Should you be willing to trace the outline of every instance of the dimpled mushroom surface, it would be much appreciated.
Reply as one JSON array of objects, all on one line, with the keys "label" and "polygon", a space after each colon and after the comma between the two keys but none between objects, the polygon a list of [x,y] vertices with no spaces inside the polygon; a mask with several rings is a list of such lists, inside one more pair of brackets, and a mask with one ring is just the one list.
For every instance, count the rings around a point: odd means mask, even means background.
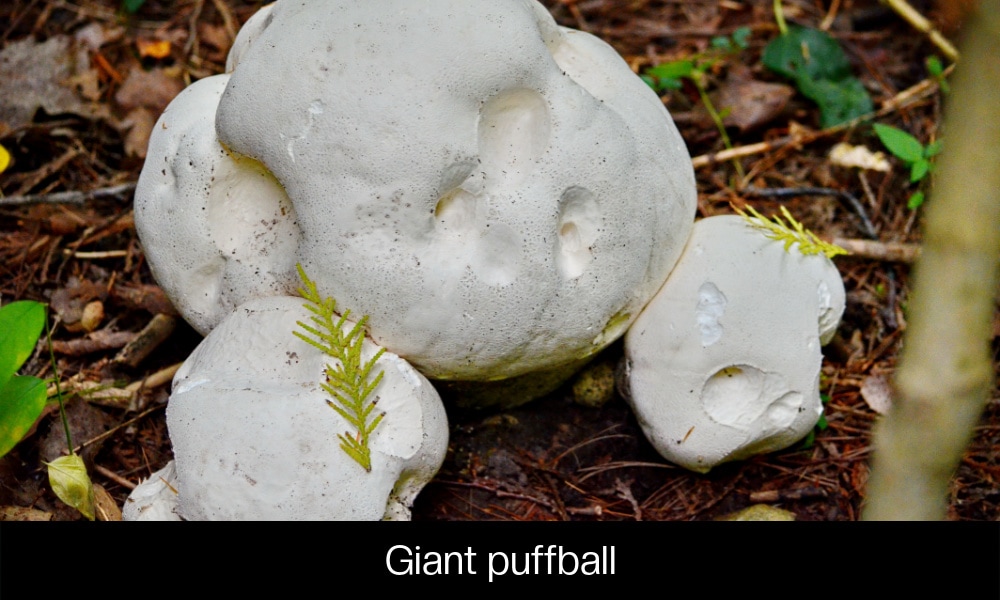
[{"label": "dimpled mushroom surface", "polygon": [[[305,0],[279,0],[253,17],[234,45],[226,74],[205,85],[201,116],[183,116],[171,106],[158,126],[136,196],[137,225],[154,272],[184,315],[204,333],[246,298],[294,290],[294,264],[301,263],[324,294],[368,317],[372,338],[435,379],[493,381],[564,366],[596,353],[623,333],[667,277],[692,227],[696,196],[690,155],[660,100],[607,44],[588,34],[560,27],[534,0]],[[184,134],[204,144],[205,162],[176,159],[178,129],[170,119],[198,122]],[[235,182],[262,182],[252,218],[242,219],[236,193],[214,191]],[[185,240],[175,239],[170,220],[184,220]],[[213,168],[234,174],[226,182],[204,170]],[[186,201],[193,209],[177,216]]]},{"label": "dimpled mushroom surface", "polygon": [[794,244],[786,251],[782,242],[769,239],[739,216],[717,216],[699,221],[678,264],[665,284],[625,336],[627,396],[648,439],[665,458],[692,470],[705,472],[720,463],[785,448],[805,436],[815,425],[822,411],[819,389],[821,346],[833,337],[845,306],[845,291],[838,270],[824,254],[803,255]]},{"label": "dimpled mushroom surface", "polygon": [[[385,351],[374,367],[384,374],[372,394],[378,398],[376,410],[385,414],[370,437],[370,472],[341,449],[338,434],[350,433],[356,428],[327,404],[331,397],[320,386],[332,357],[293,335],[298,323],[311,317],[301,298],[274,297],[249,301],[239,307],[207,336],[177,374],[167,411],[167,421],[175,455],[173,470],[158,474],[134,491],[125,515],[135,519],[180,518],[191,520],[213,519],[408,520],[413,499],[439,469],[447,450],[448,430],[443,406],[431,383],[399,357]],[[362,359],[368,361],[378,350],[367,338],[362,345]],[[167,486],[158,480],[169,477]]]}]

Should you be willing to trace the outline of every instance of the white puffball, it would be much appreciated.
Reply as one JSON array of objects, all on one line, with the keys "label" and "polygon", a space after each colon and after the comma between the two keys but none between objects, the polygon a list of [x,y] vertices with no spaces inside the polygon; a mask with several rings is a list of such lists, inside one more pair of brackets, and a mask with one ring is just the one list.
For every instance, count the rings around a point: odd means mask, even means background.
[{"label": "white puffball", "polygon": [[794,244],[788,251],[737,216],[722,216],[699,220],[674,271],[625,336],[628,398],[648,439],[666,459],[695,471],[705,472],[717,464],[784,448],[804,437],[816,423],[822,410],[818,387],[822,357],[820,347],[833,336],[845,305],[845,290],[837,268],[823,254],[804,256]]},{"label": "white puffball", "polygon": [[[337,361],[294,335],[298,321],[308,322],[310,315],[301,298],[275,297],[246,302],[212,331],[178,371],[167,410],[167,421],[174,450],[176,499],[168,496],[165,501],[176,503],[175,513],[187,520],[215,519],[348,520],[408,519],[410,506],[420,489],[432,479],[445,457],[448,439],[447,419],[439,397],[427,380],[398,356],[385,351],[374,367],[385,375],[371,395],[378,400],[375,410],[386,414],[370,437],[371,469],[369,473],[341,449],[337,434],[352,434],[358,430],[326,403],[333,398],[319,386],[325,379],[325,364],[337,365]],[[376,345],[365,339],[362,351],[363,364],[377,352]],[[137,507],[148,505],[142,494]]]}]

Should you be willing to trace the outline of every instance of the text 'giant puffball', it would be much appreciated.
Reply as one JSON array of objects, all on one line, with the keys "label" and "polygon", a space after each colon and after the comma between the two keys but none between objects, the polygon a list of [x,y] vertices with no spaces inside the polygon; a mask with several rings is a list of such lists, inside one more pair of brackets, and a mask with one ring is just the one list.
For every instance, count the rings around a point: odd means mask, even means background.
[{"label": "text 'giant puffball'", "polygon": [[705,472],[717,464],[785,448],[805,436],[817,422],[822,410],[819,389],[821,346],[833,337],[845,306],[845,289],[836,267],[823,254],[803,255],[794,244],[786,252],[783,242],[773,241],[738,216],[718,216],[699,221],[673,273],[625,336],[627,396],[648,439],[665,458],[697,472]]},{"label": "text 'giant puffball'", "polygon": [[486,381],[563,366],[595,353],[624,332],[667,277],[692,227],[696,196],[692,167],[684,144],[660,100],[607,44],[588,34],[558,26],[543,6],[532,0],[281,0],[259,11],[242,30],[230,55],[228,73],[196,82],[173,102],[157,124],[136,193],[136,222],[153,274],[186,319],[204,334],[251,297],[295,294],[295,264],[300,262],[324,294],[358,315],[368,315],[372,338],[434,378]]},{"label": "text 'giant puffball'", "polygon": [[[370,437],[371,471],[367,471],[342,450],[337,435],[356,429],[326,403],[332,398],[320,387],[326,366],[336,360],[293,335],[299,321],[308,322],[310,315],[301,298],[275,297],[246,302],[212,331],[178,371],[167,410],[167,422],[175,456],[173,467],[156,475],[134,491],[124,510],[126,519],[160,519],[164,518],[246,520],[408,520],[414,497],[435,474],[444,460],[448,441],[447,419],[440,398],[427,380],[399,357],[386,351],[375,364],[384,374],[373,393],[378,399],[376,410],[386,413]],[[378,347],[366,339],[361,352],[363,362],[375,355]],[[159,480],[166,477],[172,489]]]}]

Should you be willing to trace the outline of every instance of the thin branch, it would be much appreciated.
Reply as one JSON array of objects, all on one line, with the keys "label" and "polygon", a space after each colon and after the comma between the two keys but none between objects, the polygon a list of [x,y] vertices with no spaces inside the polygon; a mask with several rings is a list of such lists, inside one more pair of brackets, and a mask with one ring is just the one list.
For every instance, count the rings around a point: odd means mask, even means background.
[{"label": "thin branch", "polygon": [[47,194],[27,195],[0,197],[0,206],[14,206],[39,203],[55,203],[81,205],[91,200],[109,197],[121,197],[133,192],[136,186],[136,182],[130,182],[113,186],[87,191],[69,191]]}]

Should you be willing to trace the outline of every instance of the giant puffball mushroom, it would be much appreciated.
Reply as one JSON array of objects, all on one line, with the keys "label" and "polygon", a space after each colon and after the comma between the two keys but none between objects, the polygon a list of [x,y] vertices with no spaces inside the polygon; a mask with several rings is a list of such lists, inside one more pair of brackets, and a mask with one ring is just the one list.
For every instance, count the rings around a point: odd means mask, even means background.
[{"label": "giant puffball mushroom", "polygon": [[230,76],[219,75],[200,80],[180,93],[161,116],[150,140],[147,157],[138,185],[135,206],[137,228],[156,279],[188,322],[204,335],[238,305],[252,298],[286,294],[299,282],[295,273],[296,250],[301,236],[293,206],[279,183],[257,161],[228,153],[214,135],[214,112],[204,107],[217,105]]},{"label": "giant puffball mushroom", "polygon": [[794,243],[786,252],[784,243],[769,239],[739,216],[721,216],[699,220],[674,271],[625,336],[625,395],[632,406],[647,438],[665,458],[694,471],[704,472],[721,463],[788,447],[806,435],[815,425],[822,411],[819,389],[822,344],[832,339],[846,302],[843,284],[835,265],[823,254],[803,255]]},{"label": "giant puffball mushroom", "polygon": [[[294,264],[301,263],[323,292],[358,314],[369,315],[371,337],[434,379],[496,381],[538,371],[562,372],[621,336],[669,274],[691,229],[697,196],[688,151],[660,100],[607,44],[588,34],[564,28],[535,0],[304,0],[280,0],[252,18],[235,43],[228,64],[232,73],[198,82],[167,110],[156,129],[136,193],[136,223],[153,273],[184,316],[203,334],[248,298],[295,291]],[[243,192],[251,213],[242,216]]]},{"label": "giant puffball mushroom", "polygon": [[[440,398],[428,381],[400,357],[385,351],[374,367],[385,373],[372,394],[378,398],[376,410],[386,414],[370,437],[371,465],[370,473],[341,449],[337,435],[357,430],[326,403],[332,398],[319,386],[325,379],[325,365],[337,362],[317,348],[294,336],[298,321],[308,322],[310,314],[299,297],[273,297],[253,300],[240,306],[208,335],[176,374],[167,410],[167,422],[175,455],[173,485],[176,496],[154,476],[151,489],[137,488],[130,517],[175,515],[188,520],[217,519],[266,519],[406,520],[417,493],[436,473],[444,459],[448,441],[447,419]],[[378,347],[366,338],[362,350],[362,361],[374,356]],[[149,500],[157,495],[162,507]]]}]

